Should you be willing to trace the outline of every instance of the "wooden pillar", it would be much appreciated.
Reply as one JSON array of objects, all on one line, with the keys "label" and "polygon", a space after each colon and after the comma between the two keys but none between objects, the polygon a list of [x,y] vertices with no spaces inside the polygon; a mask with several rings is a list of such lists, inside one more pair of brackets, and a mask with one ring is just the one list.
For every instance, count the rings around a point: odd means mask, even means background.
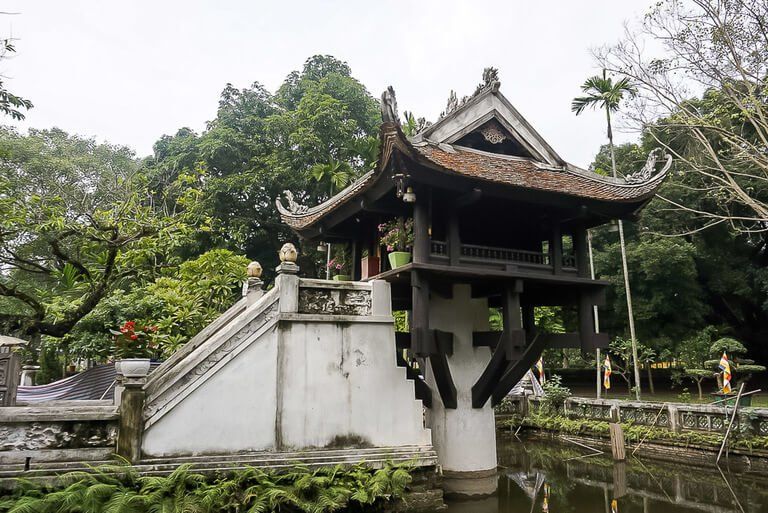
[{"label": "wooden pillar", "polygon": [[550,244],[550,251],[551,263],[554,274],[560,274],[562,271],[563,254],[562,249],[562,235],[560,227],[556,222],[553,226],[551,233]]},{"label": "wooden pillar", "polygon": [[526,304],[522,306],[522,326],[525,331],[526,335],[526,343],[530,343],[535,335],[535,306]]},{"label": "wooden pillar", "polygon": [[351,273],[351,279],[358,282],[361,278],[362,243],[358,243],[357,241],[353,240],[351,244],[351,254],[352,258]]},{"label": "wooden pillar", "polygon": [[429,189],[425,188],[419,188],[413,210],[413,233],[414,237],[413,258],[413,263],[426,263],[429,259],[430,246],[429,233]]},{"label": "wooden pillar", "polygon": [[459,218],[457,212],[453,211],[450,216],[448,226],[448,248],[451,266],[459,265],[461,254],[461,244]]},{"label": "wooden pillar", "polygon": [[510,336],[512,331],[523,329],[521,313],[520,294],[522,285],[520,281],[516,281],[513,285],[505,288],[502,299],[503,319],[503,327],[505,336]]},{"label": "wooden pillar", "polygon": [[579,227],[573,231],[573,243],[576,260],[577,273],[579,277],[589,277],[588,245],[587,242],[587,234],[584,228]]},{"label": "wooden pillar", "polygon": [[590,295],[584,292],[580,293],[578,307],[579,335],[580,337],[581,351],[585,354],[594,350],[592,342],[595,333],[594,320],[594,311]]},{"label": "wooden pillar", "polygon": [[424,275],[413,269],[411,273],[412,301],[412,313],[410,321],[411,339],[412,344],[411,348],[416,356],[427,356],[434,352],[433,342],[429,332],[429,285]]}]

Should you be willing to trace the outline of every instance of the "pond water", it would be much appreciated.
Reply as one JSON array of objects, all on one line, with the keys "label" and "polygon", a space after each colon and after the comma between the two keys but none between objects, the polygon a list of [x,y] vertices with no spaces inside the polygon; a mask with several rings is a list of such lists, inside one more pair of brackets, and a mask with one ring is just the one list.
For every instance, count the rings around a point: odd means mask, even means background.
[{"label": "pond water", "polygon": [[714,468],[710,469],[646,459],[632,459],[623,463],[614,463],[611,458],[601,455],[584,457],[591,452],[575,445],[550,441],[520,440],[510,436],[499,439],[498,455],[501,468],[497,495],[485,499],[448,502],[448,513],[686,513],[698,512],[717,513],[768,513],[768,476],[747,472],[730,472],[725,468],[722,474]]}]

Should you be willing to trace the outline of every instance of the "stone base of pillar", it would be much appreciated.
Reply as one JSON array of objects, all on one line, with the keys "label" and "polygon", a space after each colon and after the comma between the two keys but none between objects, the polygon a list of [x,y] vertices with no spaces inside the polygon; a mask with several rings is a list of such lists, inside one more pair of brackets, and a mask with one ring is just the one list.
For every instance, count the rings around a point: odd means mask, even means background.
[{"label": "stone base of pillar", "polygon": [[498,483],[498,473],[496,468],[484,471],[469,471],[467,472],[443,471],[443,489],[445,497],[454,498],[469,498],[486,497],[496,494]]},{"label": "stone base of pillar", "polygon": [[454,285],[452,299],[446,299],[434,296],[430,300],[430,328],[453,333],[453,354],[448,357],[448,363],[457,394],[457,408],[445,408],[440,398],[430,366],[426,364],[426,380],[433,392],[433,407],[427,411],[427,425],[432,431],[433,444],[444,472],[444,490],[451,495],[478,496],[493,494],[496,490],[497,480],[496,473],[497,463],[494,413],[489,400],[482,408],[472,408],[472,387],[482,373],[491,358],[491,353],[488,347],[472,347],[472,331],[488,331],[489,313],[487,299],[472,299],[469,285]]}]

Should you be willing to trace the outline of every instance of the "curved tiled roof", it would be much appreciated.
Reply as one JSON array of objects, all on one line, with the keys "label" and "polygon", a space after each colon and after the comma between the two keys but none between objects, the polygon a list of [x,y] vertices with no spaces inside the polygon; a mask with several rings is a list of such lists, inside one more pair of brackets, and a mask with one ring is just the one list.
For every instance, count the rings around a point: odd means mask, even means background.
[{"label": "curved tiled roof", "polygon": [[640,204],[650,199],[661,184],[669,168],[670,159],[661,171],[639,183],[629,183],[624,180],[607,177],[570,165],[560,168],[530,159],[490,153],[454,145],[423,142],[413,145],[405,136],[397,123],[385,121],[380,128],[380,149],[377,167],[322,204],[295,213],[283,206],[278,198],[276,202],[283,221],[294,230],[302,230],[315,224],[318,220],[363,192],[376,181],[385,170],[395,148],[419,163],[437,171],[510,187],[614,203],[631,204]]}]

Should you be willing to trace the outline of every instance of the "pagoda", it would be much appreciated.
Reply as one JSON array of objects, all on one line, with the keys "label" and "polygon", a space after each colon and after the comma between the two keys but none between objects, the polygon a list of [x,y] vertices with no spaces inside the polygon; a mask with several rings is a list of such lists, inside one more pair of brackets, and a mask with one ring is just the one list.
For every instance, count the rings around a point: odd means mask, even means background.
[{"label": "pagoda", "polygon": [[[408,311],[409,333],[398,333],[392,350],[407,350],[409,371],[423,373],[424,381],[417,380],[416,392],[427,408],[427,423],[446,475],[493,476],[496,468],[495,436],[492,406],[500,402],[536,362],[545,348],[579,348],[586,353],[607,346],[608,336],[595,330],[595,307],[604,304],[607,282],[591,278],[586,231],[617,219],[632,219],[654,196],[670,167],[670,156],[657,171],[658,150],[652,153],[642,170],[618,179],[580,168],[565,161],[499,91],[500,84],[494,69],[488,69],[475,94],[460,101],[453,94],[441,118],[414,136],[406,137],[398,115],[395,93],[391,86],[382,96],[379,158],[375,168],[320,205],[309,207],[297,204],[288,193],[288,205],[276,200],[282,220],[303,240],[348,244],[352,260],[352,280],[385,280],[391,284],[393,309]],[[414,226],[411,262],[393,268],[381,243],[380,225],[401,218],[401,226]],[[535,308],[552,305],[573,310],[578,323],[570,333],[548,333],[536,329]],[[489,310],[500,308],[503,330],[490,331]]]}]

